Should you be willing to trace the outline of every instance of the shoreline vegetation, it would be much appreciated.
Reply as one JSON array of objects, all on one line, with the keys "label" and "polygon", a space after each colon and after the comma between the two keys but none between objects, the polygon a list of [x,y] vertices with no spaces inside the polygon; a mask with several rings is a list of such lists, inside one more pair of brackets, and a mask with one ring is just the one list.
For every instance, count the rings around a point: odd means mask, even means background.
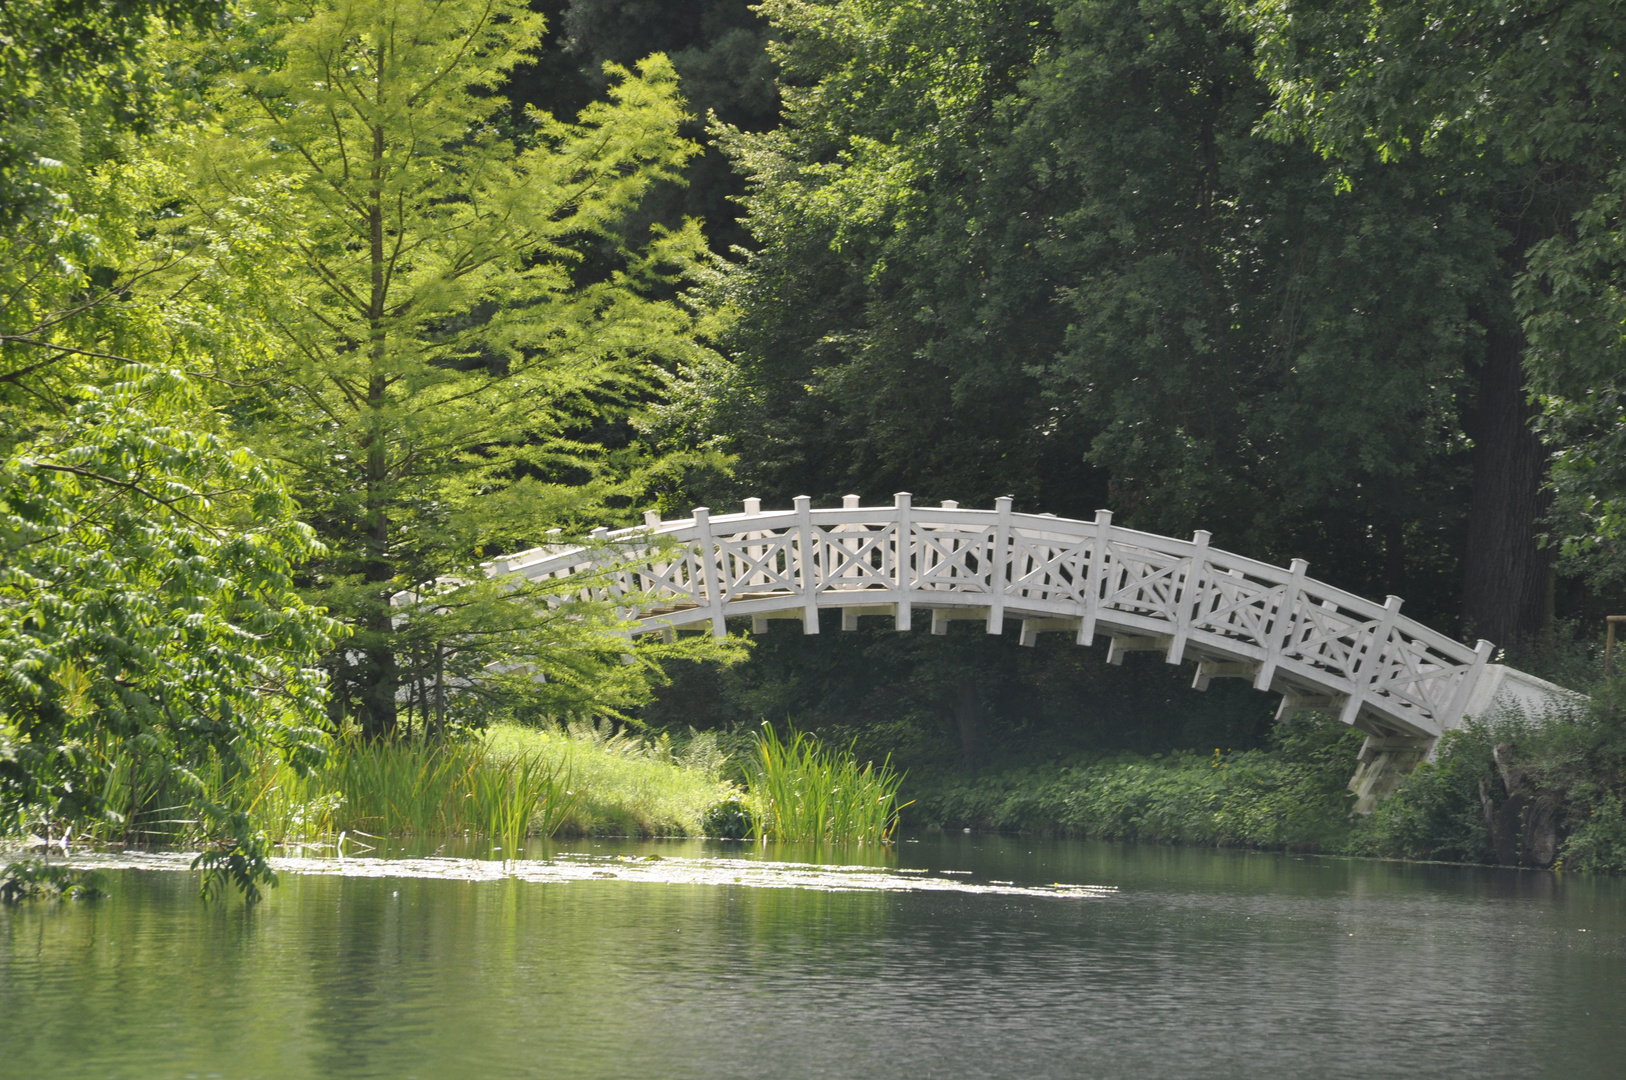
[{"label": "shoreline vegetation", "polygon": [[[322,762],[302,773],[286,762],[265,759],[226,780],[216,768],[199,777],[210,798],[251,806],[269,847],[288,849],[336,847],[365,851],[388,839],[448,837],[489,841],[493,853],[519,851],[531,837],[687,837],[868,844],[888,842],[898,826],[900,775],[886,763],[858,762],[849,749],[829,748],[803,732],[781,741],[769,725],[749,736],[690,731],[681,736],[641,733],[600,722],[540,728],[503,724],[444,743],[335,738]],[[46,842],[141,848],[185,848],[206,843],[206,835],[175,801],[172,782],[144,780],[139,766],[115,768],[104,797],[112,813],[108,819],[78,832],[53,830],[42,821],[25,831]]]},{"label": "shoreline vegetation", "polygon": [[1279,725],[1268,746],[1250,750],[1102,756],[967,777],[946,775],[920,787],[911,824],[1049,834],[1090,839],[1264,849],[1434,862],[1496,865],[1604,873],[1626,873],[1626,681],[1618,677],[1595,687],[1590,700],[1538,717],[1508,717],[1496,723],[1472,722],[1442,738],[1434,761],[1421,764],[1369,816],[1354,816],[1347,784],[1354,772],[1363,735],[1325,716]]},{"label": "shoreline vegetation", "polygon": [[[1042,834],[1097,840],[1239,848],[1607,873],[1626,872],[1626,680],[1616,678],[1568,713],[1470,725],[1445,737],[1435,761],[1422,764],[1368,817],[1353,816],[1348,785],[1363,736],[1324,716],[1279,725],[1268,746],[1249,750],[1105,755],[970,774],[938,771],[911,777],[799,731],[782,737],[765,723],[756,733],[640,732],[602,722],[543,728],[505,724],[441,745],[336,740],[326,762],[301,777],[288,765],[264,764],[237,777],[273,844],[283,847],[324,846],[345,835],[361,846],[384,837],[459,836],[489,839],[494,852],[520,850],[528,836],[704,837],[829,842],[886,843],[900,827]],[[184,819],[162,816],[163,791],[108,791],[109,805],[144,815],[145,832],[117,837],[108,828],[78,835],[83,842],[175,847],[196,840]]]}]

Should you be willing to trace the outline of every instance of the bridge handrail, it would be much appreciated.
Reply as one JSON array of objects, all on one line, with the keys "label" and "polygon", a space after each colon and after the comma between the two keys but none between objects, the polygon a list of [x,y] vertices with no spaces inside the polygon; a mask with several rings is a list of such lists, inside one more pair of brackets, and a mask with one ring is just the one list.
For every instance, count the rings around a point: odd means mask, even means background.
[{"label": "bridge handrail", "polygon": [[[573,545],[560,548],[534,548],[486,564],[497,573],[523,573],[528,577],[538,577],[596,562],[594,546]],[[627,544],[660,536],[677,543],[699,540],[694,517],[662,521],[657,526],[636,526],[608,532],[600,541],[635,559],[644,552]],[[1206,548],[1207,562],[1222,569],[1237,569],[1279,587],[1292,584],[1291,570],[1219,548]],[[1370,619],[1382,618],[1384,606],[1315,578],[1303,577],[1299,587],[1319,601],[1328,601]],[[1053,530],[1067,539],[1095,539],[1099,535],[1095,521],[1013,512],[1009,523],[1031,530]],[[1472,663],[1476,650],[1403,614],[1394,622],[1397,629],[1462,663]],[[1190,541],[1115,525],[1109,526],[1109,542],[1123,540],[1169,555],[1191,557],[1197,545]],[[917,528],[940,518],[944,524],[997,524],[997,513],[991,510],[914,507],[910,525]],[[730,531],[727,526],[749,525],[767,531],[798,521],[796,511],[763,511],[757,514],[733,513],[709,518],[713,533]],[[867,507],[855,509],[813,508],[810,516],[815,525],[882,524],[875,513],[895,510],[889,507]]]},{"label": "bridge handrail", "polygon": [[[595,587],[597,598],[624,600],[646,630],[708,620],[718,633],[727,614],[758,615],[801,609],[804,626],[817,608],[895,605],[899,628],[907,627],[909,608],[988,607],[989,630],[998,630],[1006,607],[1034,622],[1034,632],[1058,629],[1055,618],[1080,620],[1079,642],[1088,644],[1098,613],[1112,635],[1150,634],[1177,664],[1189,639],[1201,654],[1242,657],[1261,668],[1260,689],[1273,688],[1283,678],[1341,693],[1346,723],[1365,707],[1407,728],[1434,735],[1457,720],[1492,646],[1469,647],[1400,613],[1398,597],[1379,604],[1308,576],[1302,560],[1287,569],[1210,546],[1205,531],[1186,540],[1115,526],[1104,511],[1093,521],[1014,512],[1006,498],[993,509],[915,506],[902,494],[891,507],[814,508],[803,498],[794,509],[712,515],[703,507],[688,518],[611,531],[595,530],[592,544],[534,549],[488,563],[488,572],[544,579],[609,569],[618,584]],[[645,615],[652,594],[668,599],[659,616]]]}]

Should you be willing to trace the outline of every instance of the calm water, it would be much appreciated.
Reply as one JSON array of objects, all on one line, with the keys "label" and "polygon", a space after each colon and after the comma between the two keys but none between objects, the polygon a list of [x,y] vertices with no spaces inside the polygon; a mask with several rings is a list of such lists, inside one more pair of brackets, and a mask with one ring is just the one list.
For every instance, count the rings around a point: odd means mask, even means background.
[{"label": "calm water", "polygon": [[[1072,1077],[1193,1078],[1626,1076],[1626,887],[1529,873],[997,838],[929,836],[897,848],[893,867],[973,871],[960,881],[1117,886],[1104,897],[788,889],[596,880],[561,883],[285,876],[259,907],[199,903],[189,874],[121,870],[109,900],[0,909],[0,1078],[729,1077]],[[677,843],[613,846],[580,843],[561,850],[683,857],[739,853],[739,847]]]}]

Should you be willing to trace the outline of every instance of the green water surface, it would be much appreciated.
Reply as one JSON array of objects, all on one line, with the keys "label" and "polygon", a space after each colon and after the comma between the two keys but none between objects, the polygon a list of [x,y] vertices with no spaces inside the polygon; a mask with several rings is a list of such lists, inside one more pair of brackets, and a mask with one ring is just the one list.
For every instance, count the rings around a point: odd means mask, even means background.
[{"label": "green water surface", "polygon": [[[186,873],[122,870],[111,875],[112,897],[94,902],[33,902],[0,910],[0,1078],[787,1078],[1127,1078],[1626,1077],[1626,888],[1619,882],[1510,871],[941,834],[903,844],[879,858],[893,866],[972,871],[964,881],[1117,885],[1115,895],[1089,899],[964,893],[846,892],[602,881],[555,883],[284,876],[263,904],[201,903]],[[761,849],[724,844],[578,842],[566,851],[762,856]]]}]

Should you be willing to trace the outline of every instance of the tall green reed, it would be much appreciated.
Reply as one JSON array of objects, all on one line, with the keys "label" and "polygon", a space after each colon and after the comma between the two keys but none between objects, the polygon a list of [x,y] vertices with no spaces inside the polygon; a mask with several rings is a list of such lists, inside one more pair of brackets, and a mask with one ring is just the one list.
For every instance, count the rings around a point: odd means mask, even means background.
[{"label": "tall green reed", "polygon": [[265,768],[257,779],[263,790],[256,802],[272,836],[283,842],[330,840],[342,834],[369,836],[418,836],[469,833],[487,837],[508,856],[517,853],[529,835],[552,836],[576,802],[566,765],[549,765],[533,754],[498,759],[483,743],[368,742],[344,739],[336,741],[325,764],[303,777],[282,764]]},{"label": "tall green reed", "polygon": [[898,791],[904,777],[890,767],[890,755],[878,766],[868,761],[860,768],[850,746],[845,750],[825,749],[815,737],[797,731],[787,743],[768,724],[763,724],[756,737],[756,770],[750,781],[754,805],[753,838],[795,842],[847,842],[876,843],[888,841],[896,829],[899,813],[906,804],[898,803]]}]

